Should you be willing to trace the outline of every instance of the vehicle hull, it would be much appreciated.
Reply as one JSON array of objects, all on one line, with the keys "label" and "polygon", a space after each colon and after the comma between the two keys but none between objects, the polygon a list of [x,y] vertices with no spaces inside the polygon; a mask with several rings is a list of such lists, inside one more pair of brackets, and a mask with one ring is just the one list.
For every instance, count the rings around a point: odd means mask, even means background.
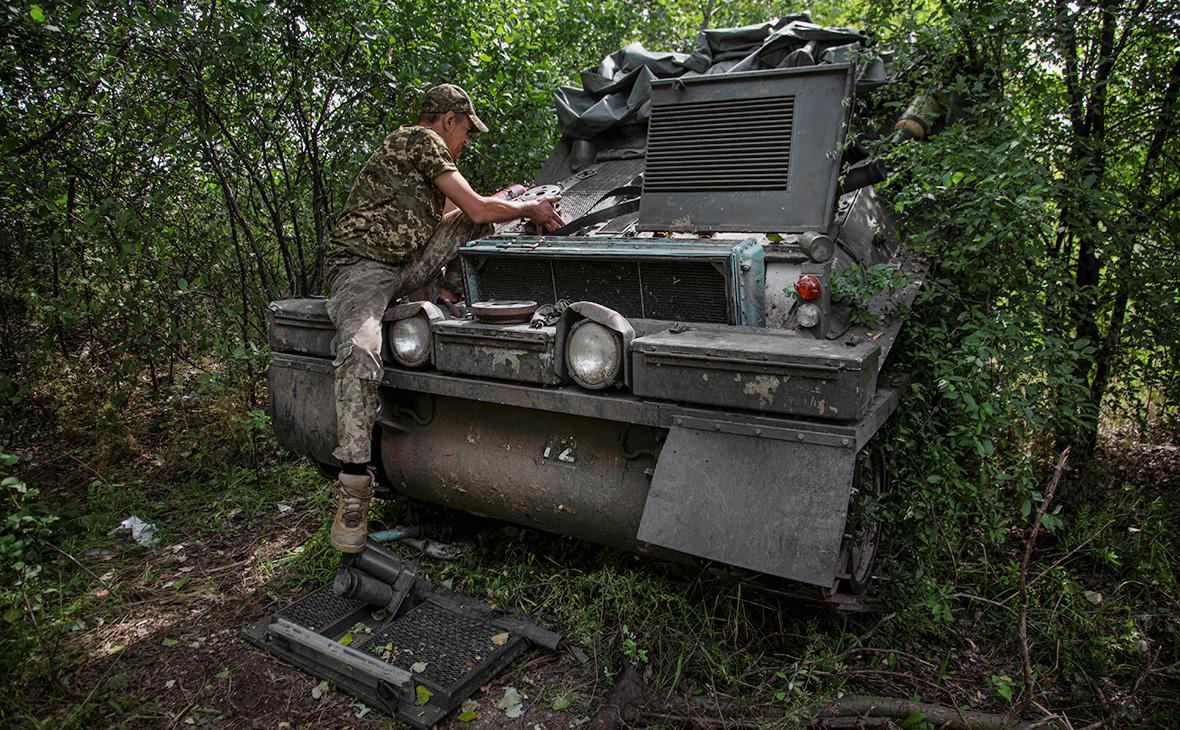
[{"label": "vehicle hull", "polygon": [[[375,459],[391,487],[413,497],[478,514],[624,549],[681,560],[712,560],[829,589],[840,579],[839,556],[857,455],[897,406],[898,390],[882,386],[864,417],[853,423],[788,418],[646,400],[620,393],[592,393],[573,387],[540,387],[389,367],[384,372]],[[331,360],[276,352],[269,363],[275,432],[281,445],[326,464],[332,464],[334,408]]]}]

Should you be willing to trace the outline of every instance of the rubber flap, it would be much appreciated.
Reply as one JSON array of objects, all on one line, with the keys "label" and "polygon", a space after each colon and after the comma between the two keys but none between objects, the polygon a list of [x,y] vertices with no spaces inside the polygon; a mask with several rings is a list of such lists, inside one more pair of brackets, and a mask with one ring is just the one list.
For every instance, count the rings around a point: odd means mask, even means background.
[{"label": "rubber flap", "polygon": [[641,541],[708,559],[827,588],[833,587],[855,464],[854,449],[673,427],[660,455],[637,534]]}]

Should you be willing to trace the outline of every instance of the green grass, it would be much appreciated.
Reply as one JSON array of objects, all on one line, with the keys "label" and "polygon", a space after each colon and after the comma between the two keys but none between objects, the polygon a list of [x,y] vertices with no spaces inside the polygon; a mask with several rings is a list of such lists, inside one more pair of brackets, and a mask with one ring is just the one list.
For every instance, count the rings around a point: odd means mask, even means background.
[{"label": "green grass", "polygon": [[[885,587],[888,614],[859,617],[803,606],[760,581],[658,562],[579,541],[484,521],[463,541],[469,548],[457,562],[432,561],[400,543],[392,548],[421,565],[421,576],[510,610],[518,607],[565,635],[589,655],[592,683],[540,688],[547,702],[563,693],[602,698],[628,665],[639,667],[657,698],[720,696],[734,703],[729,716],[769,727],[802,725],[837,691],[913,696],[1005,712],[1022,686],[1015,630],[1019,558],[1024,535],[1017,530],[997,544],[963,542],[953,561],[936,547],[922,552],[903,539],[896,539]],[[158,561],[168,544],[231,538],[246,524],[265,524],[283,503],[292,506],[305,536],[293,542],[282,532],[261,533],[253,546],[267,556],[254,568],[274,599],[329,580],[340,559],[326,541],[332,503],[326,480],[308,464],[278,451],[263,419],[239,415],[253,410],[235,392],[212,393],[178,425],[176,412],[147,402],[101,433],[82,438],[54,471],[37,463],[47,451],[22,447],[28,460],[7,468],[36,486],[58,481],[37,498],[38,509],[58,516],[46,540],[109,581],[113,595],[96,595],[96,578],[44,543],[31,543],[26,552],[42,571],[22,585],[4,585],[0,608],[15,619],[0,626],[0,664],[9,691],[0,700],[0,722],[49,727],[107,725],[115,718],[160,711],[133,699],[118,672],[75,686],[72,673],[86,657],[72,640],[79,627],[120,621],[126,593],[159,588],[169,570]],[[1144,723],[1167,727],[1180,716],[1173,687],[1178,652],[1176,563],[1180,495],[1137,473],[1134,464],[1095,477],[1100,486],[1079,504],[1067,503],[1065,527],[1042,535],[1030,572],[1029,638],[1041,703],[1077,708],[1070,717],[1138,717]],[[440,508],[399,498],[377,505],[386,525],[439,522]],[[107,532],[132,513],[159,526],[160,547],[142,548]],[[87,549],[116,546],[119,555],[108,563],[84,560]],[[198,600],[212,585],[195,580],[174,593]]]}]

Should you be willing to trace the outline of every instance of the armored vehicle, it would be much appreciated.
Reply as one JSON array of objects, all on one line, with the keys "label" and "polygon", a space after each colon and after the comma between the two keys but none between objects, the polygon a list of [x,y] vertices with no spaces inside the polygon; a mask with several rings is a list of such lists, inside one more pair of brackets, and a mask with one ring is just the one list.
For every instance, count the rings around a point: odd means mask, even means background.
[{"label": "armored vehicle", "polygon": [[[677,561],[705,561],[783,578],[806,594],[853,609],[869,581],[879,531],[865,505],[886,486],[885,466],[873,438],[898,405],[900,382],[885,372],[904,312],[921,283],[923,265],[900,245],[889,213],[872,190],[881,170],[849,141],[853,96],[885,81],[885,66],[856,31],[821,27],[798,15],[747,28],[703,31],[692,54],[652,53],[635,43],[582,74],[582,88],[561,88],[556,97],[562,136],[526,196],[559,194],[566,227],[543,237],[519,221],[459,248],[468,306],[460,317],[430,302],[392,302],[386,316],[386,359],[373,458],[388,489],[449,507]],[[334,333],[321,299],[276,301],[271,305],[269,381],[273,422],[279,443],[330,468],[335,439],[332,361]],[[898,137],[922,136],[927,129],[920,102],[898,123]]]}]

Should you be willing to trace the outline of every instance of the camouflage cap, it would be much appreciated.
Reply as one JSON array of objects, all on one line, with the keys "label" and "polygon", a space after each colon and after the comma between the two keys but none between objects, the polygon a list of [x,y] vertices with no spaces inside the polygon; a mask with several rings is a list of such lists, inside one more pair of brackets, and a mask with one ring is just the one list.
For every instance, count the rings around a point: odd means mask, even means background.
[{"label": "camouflage cap", "polygon": [[476,115],[470,98],[466,92],[459,86],[447,83],[438,85],[427,91],[423,102],[422,113],[439,113],[454,112],[468,115],[471,119],[475,129],[480,132],[485,132],[489,129]]}]

